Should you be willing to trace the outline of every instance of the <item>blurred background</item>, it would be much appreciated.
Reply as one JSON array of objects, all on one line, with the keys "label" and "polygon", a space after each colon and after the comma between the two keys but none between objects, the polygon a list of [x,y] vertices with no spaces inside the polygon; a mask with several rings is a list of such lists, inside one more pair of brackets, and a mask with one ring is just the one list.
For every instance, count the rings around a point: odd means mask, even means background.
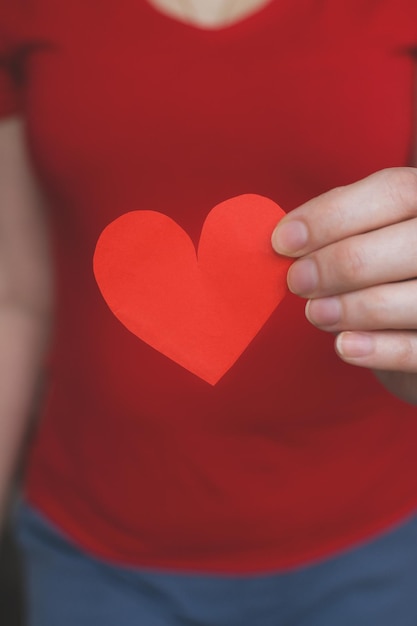
[{"label": "blurred background", "polygon": [[[10,512],[0,535],[0,626],[26,626],[24,610],[24,601],[22,567],[18,549],[13,534],[13,529]],[[44,381],[41,380],[33,402],[32,413],[17,463],[16,472],[11,484],[8,509],[12,512],[18,502],[25,469],[25,461],[27,457],[27,452],[38,425],[39,408],[43,399]]]},{"label": "blurred background", "polygon": [[20,562],[17,549],[13,538],[10,524],[7,524],[0,539],[0,626],[24,626],[23,596],[22,592],[21,571]]}]

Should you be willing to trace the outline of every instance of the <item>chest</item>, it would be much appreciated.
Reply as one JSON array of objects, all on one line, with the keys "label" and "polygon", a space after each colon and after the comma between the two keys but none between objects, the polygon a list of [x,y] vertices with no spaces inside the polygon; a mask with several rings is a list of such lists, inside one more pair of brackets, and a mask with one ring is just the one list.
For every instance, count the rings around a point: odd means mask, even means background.
[{"label": "chest", "polygon": [[[198,233],[209,206],[233,194],[251,192],[268,195],[288,209],[325,189],[353,181],[379,168],[405,164],[409,158],[413,106],[414,72],[412,59],[404,52],[372,42],[362,34],[328,28],[326,20],[312,12],[301,22],[298,12],[288,9],[270,13],[268,20],[247,22],[245,28],[209,33],[162,18],[145,3],[124,0],[120,3],[72,3],[65,13],[52,11],[50,19],[42,24],[41,42],[28,59],[25,99],[31,145],[42,177],[82,214],[98,205],[106,222],[113,218],[116,211],[148,206],[173,216],[190,232]],[[201,206],[201,213],[188,211],[190,206]]]}]

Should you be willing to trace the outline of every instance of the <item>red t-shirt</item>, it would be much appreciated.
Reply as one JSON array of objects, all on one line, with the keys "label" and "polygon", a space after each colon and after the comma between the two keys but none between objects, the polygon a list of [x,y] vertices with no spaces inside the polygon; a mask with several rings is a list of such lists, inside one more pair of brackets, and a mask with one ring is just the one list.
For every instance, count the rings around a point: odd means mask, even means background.
[{"label": "red t-shirt", "polygon": [[254,193],[272,198],[286,210],[330,188],[355,181],[380,168],[409,164],[412,151],[414,75],[413,47],[417,45],[417,3],[413,0],[275,1],[235,25],[212,31],[183,24],[158,12],[144,0],[71,0],[0,0],[0,51],[3,62],[0,109],[5,114],[18,110],[26,118],[28,147],[47,198],[56,265],[57,318],[51,360],[51,386],[28,468],[27,497],[74,540],[93,553],[115,561],[149,566],[220,572],[251,572],[292,566],[339,550],[396,522],[417,508],[417,410],[386,393],[370,372],[343,364],[334,353],[332,336],[314,328],[304,319],[304,301],[288,294],[231,369],[212,386],[140,340],[120,323],[103,299],[93,274],[93,256],[98,237],[108,224],[127,211],[156,210],[174,219],[197,242],[204,221],[212,206],[237,194]]}]

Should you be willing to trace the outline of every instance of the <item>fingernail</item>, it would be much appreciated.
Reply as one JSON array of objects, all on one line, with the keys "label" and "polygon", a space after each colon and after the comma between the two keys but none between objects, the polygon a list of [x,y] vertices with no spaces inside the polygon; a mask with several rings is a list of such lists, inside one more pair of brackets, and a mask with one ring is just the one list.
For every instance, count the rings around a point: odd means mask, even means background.
[{"label": "fingernail", "polygon": [[294,263],[291,267],[288,273],[288,287],[293,293],[302,296],[306,296],[313,293],[317,289],[319,281],[318,273],[316,263],[311,259],[303,259]]},{"label": "fingernail", "polygon": [[372,354],[374,350],[374,338],[369,334],[357,332],[351,332],[347,331],[339,334],[336,340],[336,351],[344,358],[355,358],[368,356]]},{"label": "fingernail", "polygon": [[340,321],[342,313],[342,307],[339,298],[335,297],[329,297],[327,298],[321,298],[308,301],[306,307],[306,316],[308,320],[314,324],[324,326],[330,326],[335,324]]},{"label": "fingernail", "polygon": [[308,231],[306,226],[303,222],[297,221],[290,221],[278,225],[273,234],[272,239],[272,243],[273,247],[278,254],[289,255],[294,254],[305,247],[308,241]]}]

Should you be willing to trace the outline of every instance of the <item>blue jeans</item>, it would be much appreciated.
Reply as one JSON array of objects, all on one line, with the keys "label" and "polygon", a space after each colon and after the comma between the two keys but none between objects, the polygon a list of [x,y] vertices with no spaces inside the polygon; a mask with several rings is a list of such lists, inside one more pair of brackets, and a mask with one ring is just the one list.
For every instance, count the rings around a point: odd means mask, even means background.
[{"label": "blue jeans", "polygon": [[19,514],[18,535],[26,565],[29,626],[417,626],[417,517],[408,520],[395,528],[360,546],[318,563],[286,572],[247,576],[202,575],[193,573],[173,573],[113,565],[87,555],[72,544],[39,514],[25,506]]}]

